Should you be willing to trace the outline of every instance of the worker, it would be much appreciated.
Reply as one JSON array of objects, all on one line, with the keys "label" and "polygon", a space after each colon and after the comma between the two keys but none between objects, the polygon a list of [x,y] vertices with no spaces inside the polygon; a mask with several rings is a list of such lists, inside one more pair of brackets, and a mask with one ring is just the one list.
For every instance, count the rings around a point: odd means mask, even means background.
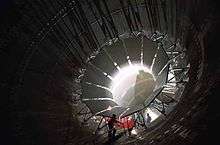
[{"label": "worker", "polygon": [[109,128],[108,133],[109,140],[114,140],[115,138],[116,129],[115,126],[118,122],[119,123],[121,122],[117,121],[116,116],[114,113],[108,122],[108,130]]},{"label": "worker", "polygon": [[131,136],[131,133],[133,129],[135,124],[132,118],[133,117],[129,117],[128,116],[127,121],[128,135]]},{"label": "worker", "polygon": [[146,121],[147,125],[149,125],[151,121],[151,115],[150,117],[149,113],[147,113],[147,120]]}]

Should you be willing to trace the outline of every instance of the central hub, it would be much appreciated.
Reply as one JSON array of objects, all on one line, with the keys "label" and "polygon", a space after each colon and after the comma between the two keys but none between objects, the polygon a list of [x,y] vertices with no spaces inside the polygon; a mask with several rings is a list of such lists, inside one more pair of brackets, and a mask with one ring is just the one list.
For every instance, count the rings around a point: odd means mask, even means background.
[{"label": "central hub", "polygon": [[147,67],[140,64],[132,64],[134,65],[129,65],[122,68],[113,76],[113,80],[111,86],[111,91],[113,95],[113,98],[118,105],[126,107],[129,106],[133,106],[141,104],[145,103],[144,102],[153,91],[155,86],[155,79],[151,71]]}]

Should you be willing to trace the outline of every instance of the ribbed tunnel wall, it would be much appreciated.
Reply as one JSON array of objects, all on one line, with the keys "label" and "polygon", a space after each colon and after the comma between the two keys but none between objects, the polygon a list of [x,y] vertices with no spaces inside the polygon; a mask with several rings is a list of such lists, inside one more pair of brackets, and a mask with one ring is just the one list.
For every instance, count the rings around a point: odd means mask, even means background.
[{"label": "ribbed tunnel wall", "polygon": [[[32,1],[18,0],[10,3],[5,3],[8,9],[2,11],[0,29],[1,33],[0,40],[1,78],[0,87],[3,100],[2,104],[5,106],[3,110],[7,115],[7,117],[3,117],[9,124],[3,136],[5,144],[38,145],[50,144],[49,145],[73,144],[79,139],[87,135],[89,131],[81,127],[74,115],[76,111],[72,105],[73,96],[75,85],[73,80],[78,74],[77,69],[83,66],[83,60],[99,47],[102,41],[118,36],[108,22],[108,27],[111,32],[105,37],[102,31],[103,36],[99,36],[97,41],[89,23],[95,22],[88,7],[83,7],[87,1],[58,1],[44,0]],[[219,59],[212,51],[214,41],[218,24],[219,24],[214,7],[211,2],[205,0],[199,1],[178,1],[178,3],[172,0],[167,2],[168,22],[160,25],[171,37],[180,39],[182,46],[186,47],[190,60],[191,67],[190,72],[190,81],[184,93],[184,96],[180,103],[168,118],[168,122],[159,126],[159,130],[154,130],[152,135],[148,142],[152,141],[156,144],[162,144],[165,142],[172,144],[172,140],[178,138],[181,143],[185,145],[191,143],[194,136],[196,137],[200,132],[195,125],[200,119],[196,117],[207,107],[206,100],[207,92],[211,86],[216,84],[220,80],[216,79],[219,68],[215,67]],[[160,29],[156,23],[159,17],[152,17],[154,22],[151,27],[150,22],[143,20],[147,23],[148,29]],[[191,130],[189,138],[184,138],[179,134],[184,130],[182,128]],[[169,133],[164,134],[168,130],[175,135],[171,139]],[[72,26],[69,20],[74,20],[73,22],[75,27],[66,27],[66,25]],[[145,1],[155,5],[159,1]],[[163,15],[160,11],[156,11],[155,15]],[[123,20],[123,24],[130,30],[126,22]],[[74,13],[68,13],[73,7]],[[181,126],[183,126],[175,133],[173,133]],[[115,6],[114,2],[109,4]],[[176,16],[172,16],[176,11]],[[208,74],[211,70],[212,75]],[[81,30],[79,25],[83,26]],[[83,12],[86,14],[84,18]]]}]

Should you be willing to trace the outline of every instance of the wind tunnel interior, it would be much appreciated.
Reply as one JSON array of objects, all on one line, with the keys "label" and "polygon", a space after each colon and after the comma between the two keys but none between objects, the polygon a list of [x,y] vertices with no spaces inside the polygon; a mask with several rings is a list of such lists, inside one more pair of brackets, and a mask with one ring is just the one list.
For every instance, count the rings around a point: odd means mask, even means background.
[{"label": "wind tunnel interior", "polygon": [[[88,103],[82,100],[97,96],[112,96],[110,92],[102,89],[111,85],[111,74],[118,71],[118,67],[127,64],[142,61],[150,66],[158,48],[154,43],[149,43],[147,38],[154,40],[153,36],[161,35],[169,41],[164,42],[163,46],[171,49],[170,53],[175,57],[174,53],[178,53],[180,48],[184,48],[184,53],[190,66],[187,73],[188,79],[186,83],[182,77],[176,77],[176,81],[184,85],[184,90],[174,95],[182,97],[173,98],[177,105],[169,111],[169,115],[164,115],[163,120],[148,130],[138,134],[139,138],[118,141],[118,144],[155,144],[159,145],[166,144],[172,145],[176,144],[187,145],[201,143],[205,144],[207,137],[207,121],[215,121],[216,117],[211,116],[207,119],[208,98],[214,99],[217,95],[212,93],[218,90],[219,78],[219,58],[216,52],[217,48],[219,24],[219,19],[216,3],[206,0],[177,1],[173,0],[78,0],[73,1],[43,0],[28,1],[24,0],[16,0],[12,1],[2,2],[0,32],[0,63],[1,67],[0,84],[3,110],[7,115],[1,118],[7,122],[3,131],[3,144],[32,145],[52,145],[101,144],[93,134],[93,130],[98,124],[89,118],[94,114],[93,109],[102,111],[104,107],[117,105],[110,100],[100,103],[93,100]],[[159,51],[158,55],[160,59],[155,58],[154,62],[159,65],[152,69],[158,74],[168,61],[167,56],[163,55],[164,51]],[[158,79],[157,85],[167,81],[168,74],[164,73]],[[172,96],[158,95],[158,100],[167,103]],[[142,45],[153,49],[142,49]],[[88,123],[82,123],[86,119],[90,119]],[[146,39],[140,40],[143,33]],[[178,65],[188,66],[185,62]],[[177,48],[174,52],[171,48]],[[181,59],[176,61],[181,63]]]}]

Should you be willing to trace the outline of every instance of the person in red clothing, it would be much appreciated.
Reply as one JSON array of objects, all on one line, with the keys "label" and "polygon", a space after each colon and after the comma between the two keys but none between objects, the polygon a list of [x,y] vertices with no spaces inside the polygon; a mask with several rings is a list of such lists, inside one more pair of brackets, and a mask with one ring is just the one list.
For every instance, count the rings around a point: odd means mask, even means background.
[{"label": "person in red clothing", "polygon": [[121,128],[127,129],[129,137],[131,135],[131,131],[132,131],[135,125],[135,123],[133,119],[131,118],[133,117],[125,117],[120,119],[121,124],[118,126]]},{"label": "person in red clothing", "polygon": [[127,118],[127,122],[128,126],[127,124],[128,131],[128,135],[131,136],[131,131],[132,131],[135,124],[132,118],[130,117]]}]

